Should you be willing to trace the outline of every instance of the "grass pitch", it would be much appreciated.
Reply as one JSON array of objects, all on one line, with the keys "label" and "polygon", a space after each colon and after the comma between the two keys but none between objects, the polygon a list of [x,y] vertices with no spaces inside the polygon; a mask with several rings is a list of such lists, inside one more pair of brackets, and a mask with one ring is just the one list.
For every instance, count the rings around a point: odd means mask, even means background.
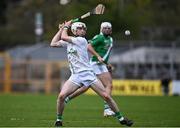
[{"label": "grass pitch", "polygon": [[[54,127],[54,122],[56,118],[56,99],[57,95],[25,94],[0,94],[0,127],[12,127],[10,126],[19,127]],[[129,118],[134,120],[135,124],[132,126],[139,127],[176,127],[180,126],[180,97],[153,97],[131,96],[113,96],[118,105],[121,109],[124,115],[129,117]],[[97,96],[82,95],[77,98],[71,101],[67,104],[64,112],[63,123],[64,127],[122,127],[114,117],[109,117],[107,118],[103,117],[103,101]]]}]

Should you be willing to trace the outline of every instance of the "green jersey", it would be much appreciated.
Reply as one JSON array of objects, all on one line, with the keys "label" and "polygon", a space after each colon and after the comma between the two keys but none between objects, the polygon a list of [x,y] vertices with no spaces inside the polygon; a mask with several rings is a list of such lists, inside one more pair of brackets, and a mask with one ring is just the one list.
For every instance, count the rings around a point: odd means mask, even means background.
[{"label": "green jersey", "polygon": [[[113,45],[113,41],[112,37],[108,36],[107,37],[105,36],[101,33],[100,34],[95,36],[92,40],[89,40],[89,41],[94,49],[103,59],[105,63],[107,63],[109,58],[110,53]],[[93,55],[91,59],[91,61],[95,62],[99,62],[98,61],[97,57]]]}]

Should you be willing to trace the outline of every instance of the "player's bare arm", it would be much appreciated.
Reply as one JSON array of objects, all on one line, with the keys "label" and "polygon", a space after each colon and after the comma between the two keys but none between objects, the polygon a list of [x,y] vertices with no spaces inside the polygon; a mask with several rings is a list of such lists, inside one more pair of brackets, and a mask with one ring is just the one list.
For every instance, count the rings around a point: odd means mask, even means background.
[{"label": "player's bare arm", "polygon": [[72,23],[72,20],[69,21],[64,23],[66,24],[64,25],[61,37],[61,39],[67,42],[72,43],[72,37],[68,35],[68,27],[69,29]]},{"label": "player's bare arm", "polygon": [[99,61],[99,62],[103,63],[104,61],[102,57],[95,51],[91,44],[88,44],[88,51],[92,54],[96,56]]},{"label": "player's bare arm", "polygon": [[59,24],[59,29],[55,36],[53,38],[50,44],[51,47],[60,47],[61,45],[61,40],[60,42],[62,33],[64,25],[65,24]]}]

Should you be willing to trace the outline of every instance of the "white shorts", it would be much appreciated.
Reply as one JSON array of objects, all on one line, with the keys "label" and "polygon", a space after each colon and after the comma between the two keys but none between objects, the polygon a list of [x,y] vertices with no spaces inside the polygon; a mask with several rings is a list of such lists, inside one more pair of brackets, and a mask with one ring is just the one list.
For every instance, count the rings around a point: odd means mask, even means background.
[{"label": "white shorts", "polygon": [[108,70],[105,64],[93,62],[91,62],[92,68],[93,68],[93,72],[97,75],[101,74],[105,72],[108,72]]},{"label": "white shorts", "polygon": [[79,86],[87,86],[87,87],[91,85],[97,81],[97,77],[96,76],[93,72],[94,71],[84,71],[79,73],[73,74],[72,73],[69,79],[71,81],[75,84]]}]

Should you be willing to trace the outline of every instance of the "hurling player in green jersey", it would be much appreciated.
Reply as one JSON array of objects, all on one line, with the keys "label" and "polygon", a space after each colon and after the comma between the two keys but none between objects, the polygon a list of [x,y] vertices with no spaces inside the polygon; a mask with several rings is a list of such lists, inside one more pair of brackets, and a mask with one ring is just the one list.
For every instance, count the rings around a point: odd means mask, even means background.
[{"label": "hurling player in green jersey", "polygon": [[[103,22],[101,25],[100,32],[100,34],[95,36],[92,40],[89,41],[89,45],[88,48],[89,50],[92,54],[93,55],[91,59],[91,63],[94,72],[101,81],[105,87],[107,92],[107,93],[111,95],[112,89],[112,78],[110,73],[107,68],[108,62],[108,61],[113,44],[113,40],[111,36],[112,32],[112,27],[111,23],[107,22]],[[113,116],[115,113],[110,109],[109,105],[105,102],[104,103],[104,116]]]},{"label": "hurling player in green jersey", "polygon": [[[108,61],[113,44],[113,40],[111,36],[112,32],[112,27],[111,23],[107,22],[103,22],[101,25],[100,30],[100,34],[96,35],[92,40],[89,40],[88,49],[91,54],[92,52],[91,63],[94,72],[101,81],[105,87],[107,92],[111,95],[112,89],[112,78],[110,73],[107,68],[108,62]],[[81,88],[66,98],[66,102],[67,102],[72,99],[86,91],[88,88],[83,87]],[[115,114],[110,108],[106,102],[104,102],[104,116],[112,116]]]}]

